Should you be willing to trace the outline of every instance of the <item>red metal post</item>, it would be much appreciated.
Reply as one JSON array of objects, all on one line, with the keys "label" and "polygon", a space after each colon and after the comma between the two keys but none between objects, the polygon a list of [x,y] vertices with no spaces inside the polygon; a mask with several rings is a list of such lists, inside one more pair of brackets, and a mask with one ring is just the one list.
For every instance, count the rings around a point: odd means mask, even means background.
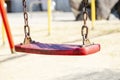
[{"label": "red metal post", "polygon": [[4,6],[4,0],[0,0],[0,10],[3,21],[5,28],[7,36],[9,43],[10,48],[12,53],[16,52],[15,51],[14,44],[11,32],[9,23],[7,18],[7,14],[6,10]]}]

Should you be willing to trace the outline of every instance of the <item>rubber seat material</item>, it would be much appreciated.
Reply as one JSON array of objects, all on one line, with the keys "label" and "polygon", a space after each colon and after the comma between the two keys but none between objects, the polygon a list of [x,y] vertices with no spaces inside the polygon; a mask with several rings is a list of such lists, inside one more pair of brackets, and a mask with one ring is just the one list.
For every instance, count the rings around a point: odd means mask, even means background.
[{"label": "rubber seat material", "polygon": [[99,51],[100,51],[100,44],[93,44],[85,46],[80,45],[76,45],[62,44],[54,44],[44,43],[36,42],[32,42],[32,43],[24,45],[22,44],[15,45],[15,50],[18,52],[22,52],[35,54],[39,54],[54,55],[87,55],[95,53]]}]

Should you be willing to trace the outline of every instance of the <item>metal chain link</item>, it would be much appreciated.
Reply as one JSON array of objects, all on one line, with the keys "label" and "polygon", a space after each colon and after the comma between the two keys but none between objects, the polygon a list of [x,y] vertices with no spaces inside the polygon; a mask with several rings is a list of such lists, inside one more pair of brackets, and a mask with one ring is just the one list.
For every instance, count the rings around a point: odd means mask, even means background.
[{"label": "metal chain link", "polygon": [[81,33],[83,40],[83,45],[87,45],[91,43],[90,42],[88,38],[88,27],[86,26],[87,16],[88,18],[87,8],[88,4],[88,0],[84,0],[82,1],[83,7],[83,17],[84,25],[82,26]]},{"label": "metal chain link", "polygon": [[27,9],[26,0],[23,0],[23,6],[24,18],[24,23],[25,23],[24,27],[24,31],[25,35],[24,44],[29,44],[31,41],[30,32],[30,28],[28,24],[28,16]]}]

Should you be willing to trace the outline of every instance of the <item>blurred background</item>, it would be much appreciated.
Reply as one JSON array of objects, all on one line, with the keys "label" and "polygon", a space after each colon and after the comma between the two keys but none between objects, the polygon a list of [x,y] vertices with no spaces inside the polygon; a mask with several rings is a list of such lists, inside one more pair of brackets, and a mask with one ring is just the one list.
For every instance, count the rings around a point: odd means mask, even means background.
[{"label": "blurred background", "polygon": [[[95,4],[96,2],[95,6],[96,10],[95,8],[96,12],[95,10],[96,14],[94,15],[96,15],[96,19],[99,20],[103,19],[107,20],[114,19],[120,19],[120,0],[95,0]],[[82,6],[82,0],[52,0],[51,7],[52,5],[52,10],[56,11],[67,12],[72,12],[74,15],[76,20],[81,20]],[[47,0],[27,0],[27,5],[28,11],[35,12],[35,11],[39,11],[44,12],[42,11],[47,11]],[[23,9],[22,4],[22,0],[5,0],[5,1],[7,5],[7,11],[10,13],[16,13],[21,12],[23,11],[22,7]],[[88,10],[90,20],[91,18],[91,14],[90,16],[91,10],[91,0],[89,0],[89,4],[87,8]]]}]

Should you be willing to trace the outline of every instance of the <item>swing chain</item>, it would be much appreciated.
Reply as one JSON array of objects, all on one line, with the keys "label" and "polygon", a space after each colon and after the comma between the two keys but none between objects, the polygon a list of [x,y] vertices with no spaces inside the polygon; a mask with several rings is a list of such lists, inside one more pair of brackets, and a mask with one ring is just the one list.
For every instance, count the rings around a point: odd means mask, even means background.
[{"label": "swing chain", "polygon": [[27,9],[26,0],[23,0],[23,6],[24,18],[24,23],[25,23],[24,27],[24,31],[25,35],[24,42],[22,43],[27,44],[31,43],[32,40],[30,36],[30,28],[28,24],[28,16]]},{"label": "swing chain", "polygon": [[87,16],[88,18],[87,8],[88,4],[88,0],[84,0],[82,1],[83,7],[83,17],[84,25],[82,27],[81,32],[83,41],[83,45],[89,45],[90,43],[89,39],[88,38],[88,27],[86,26]]}]

